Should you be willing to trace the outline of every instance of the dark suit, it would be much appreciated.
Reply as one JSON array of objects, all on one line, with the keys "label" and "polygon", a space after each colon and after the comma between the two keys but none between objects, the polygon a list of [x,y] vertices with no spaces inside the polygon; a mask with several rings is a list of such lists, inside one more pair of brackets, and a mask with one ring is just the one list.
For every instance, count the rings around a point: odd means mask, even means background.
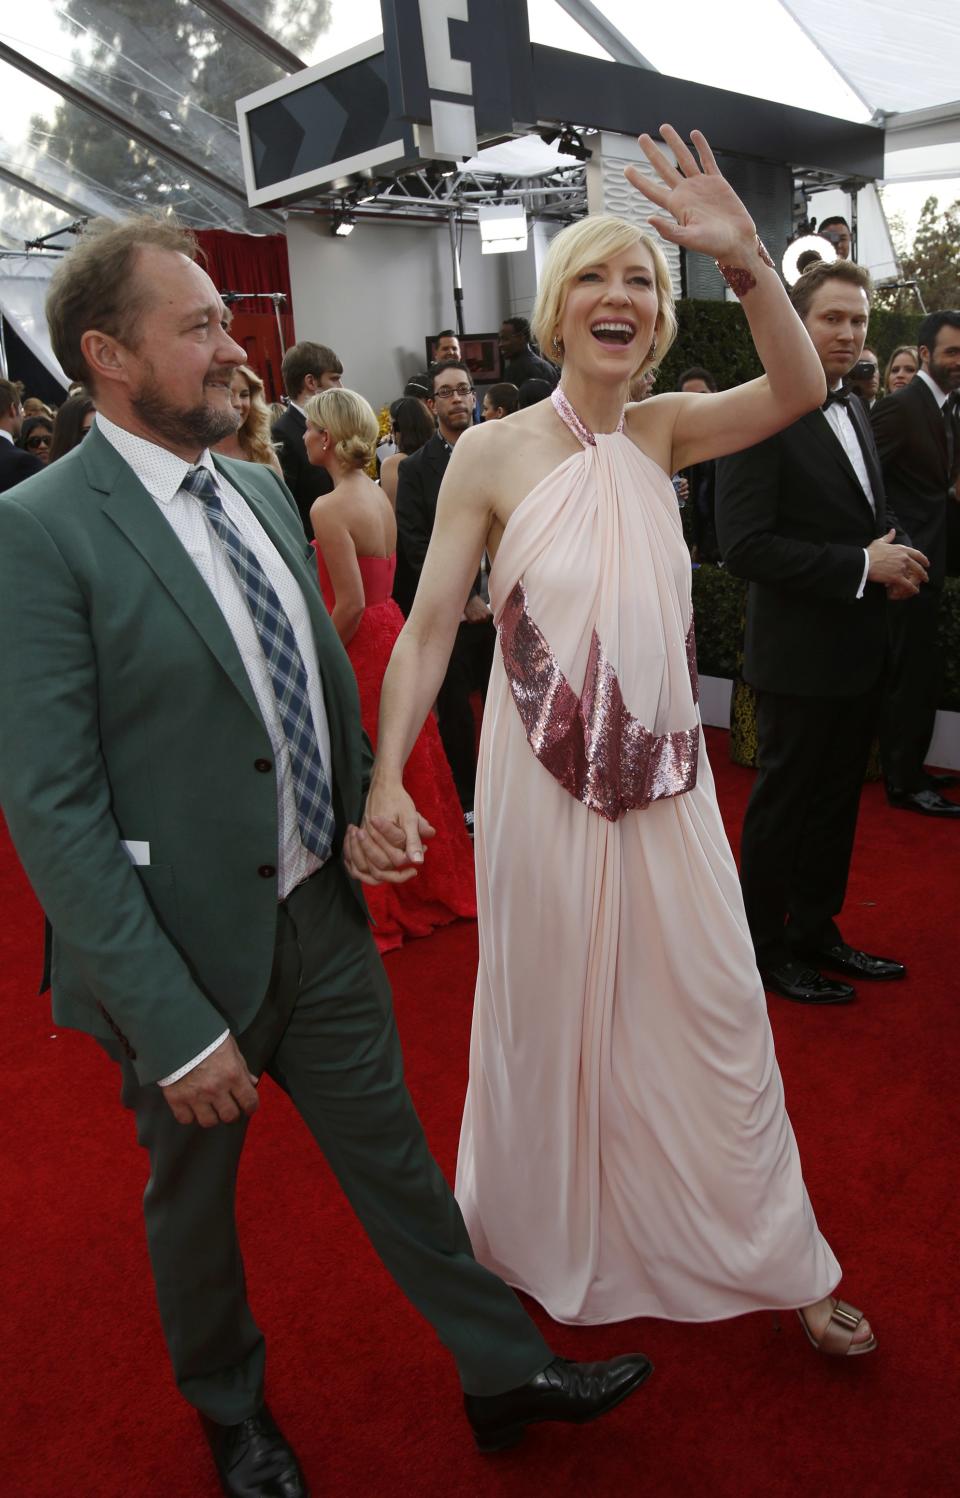
[{"label": "dark suit", "polygon": [[4,492],[36,473],[41,472],[45,466],[39,459],[32,454],[16,446],[4,436],[0,436],[0,492]]},{"label": "dark suit", "polygon": [[290,405],[272,426],[271,436],[275,444],[286,484],[293,496],[308,539],[313,539],[313,531],[309,518],[310,509],[317,496],[332,491],[333,480],[324,468],[310,463],[305,446],[306,419],[295,406]]},{"label": "dark suit", "polygon": [[[437,698],[438,727],[464,811],[473,811],[476,769],[475,732],[470,697],[475,690],[486,691],[496,638],[491,620],[477,623],[460,623],[444,681]],[[399,464],[396,508],[398,533],[397,562],[393,596],[405,616],[410,613],[433,531],[440,488],[452,451],[438,431],[420,450]],[[471,598],[479,594],[481,579],[479,573],[469,593]]]},{"label": "dark suit", "polygon": [[803,949],[829,945],[839,938],[834,921],[843,904],[863,776],[875,723],[885,652],[886,594],[881,586],[867,582],[862,599],[856,599],[865,564],[864,548],[896,522],[887,509],[879,462],[861,403],[852,400],[848,409],[864,456],[876,506],[875,515],[850,460],[823,413],[817,410],[768,440],[717,463],[717,528],[721,552],[729,572],[749,580],[743,676],[757,691],[759,770],[743,826],[741,874],[748,920],[761,967],[772,968]]},{"label": "dark suit", "polygon": [[[881,715],[881,755],[888,788],[911,794],[928,786],[923,766],[933,731],[937,705],[940,672],[937,650],[937,624],[951,529],[960,519],[960,507],[948,492],[951,475],[948,462],[948,437],[945,418],[925,381],[917,376],[910,384],[877,404],[871,417],[889,499],[911,536],[912,542],[930,561],[930,581],[917,596],[889,610],[890,666]],[[959,457],[955,452],[953,474]]]},{"label": "dark suit", "polygon": [[[388,985],[357,893],[339,857],[346,825],[362,817],[371,757],[361,730],[356,680],[321,600],[313,558],[289,496],[270,468],[216,457],[216,467],[245,501],[300,588],[311,622],[329,726],[336,834],[333,855],[321,870],[278,902],[278,807],[270,740],[234,638],[198,568],[128,464],[95,427],[81,446],[0,501],[0,797],[16,847],[53,929],[52,982],[55,1018],[98,1037],[122,1068],[124,1101],[133,1109],[152,1171],[143,1206],[161,1316],[181,1392],[212,1419],[231,1425],[255,1413],[262,1400],[265,1343],[248,1307],[232,1197],[247,1120],[205,1128],[177,1124],[157,1084],[230,1029],[253,1072],[267,1071],[291,1098],[319,1144],[388,1269],[455,1355],[465,1387],[481,1394],[513,1387],[544,1366],[550,1354],[507,1287],[475,1263],[459,1210],[429,1152],[404,1084]],[[145,844],[149,857],[134,866],[121,839]],[[304,1315],[323,1315],[312,1286],[304,1286]]]},{"label": "dark suit", "polygon": [[540,356],[529,346],[519,354],[505,360],[503,368],[503,380],[514,384],[519,388],[526,380],[533,379],[547,380],[552,390],[558,384],[559,372],[557,366]]}]

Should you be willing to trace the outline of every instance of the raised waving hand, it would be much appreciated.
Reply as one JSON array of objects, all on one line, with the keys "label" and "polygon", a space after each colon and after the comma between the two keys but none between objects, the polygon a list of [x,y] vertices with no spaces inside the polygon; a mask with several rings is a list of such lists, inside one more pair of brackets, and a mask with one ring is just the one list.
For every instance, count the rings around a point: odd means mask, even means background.
[{"label": "raised waving hand", "polygon": [[691,139],[700,158],[699,162],[676,130],[669,123],[661,126],[660,135],[677,156],[677,166],[672,164],[648,134],[639,135],[639,143],[648,160],[662,179],[659,183],[645,176],[636,167],[628,166],[624,173],[634,187],[665,213],[651,216],[650,223],[663,238],[687,249],[703,253],[722,262],[738,263],[744,254],[757,252],[756,226],[740,199],[721,173],[705,136],[698,130],[691,131]]}]

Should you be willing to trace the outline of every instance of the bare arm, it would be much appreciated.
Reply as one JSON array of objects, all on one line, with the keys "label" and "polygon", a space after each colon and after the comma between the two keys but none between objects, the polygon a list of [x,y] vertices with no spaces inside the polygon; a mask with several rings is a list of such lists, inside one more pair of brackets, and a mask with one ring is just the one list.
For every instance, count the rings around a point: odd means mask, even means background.
[{"label": "bare arm", "polygon": [[348,528],[339,503],[326,503],[322,497],[311,508],[310,516],[317,542],[328,570],[335,594],[335,604],[332,614],[332,621],[342,643],[346,646],[356,633],[363,615],[365,600],[364,586],[353,538]]},{"label": "bare arm", "polygon": [[405,455],[397,453],[387,457],[381,466],[380,477],[381,488],[395,511],[396,508],[399,465]]},{"label": "bare arm", "polygon": [[754,221],[721,174],[705,137],[696,130],[692,134],[700,165],[673,127],[664,124],[660,133],[678,158],[674,168],[648,135],[639,137],[641,146],[663,181],[655,183],[632,167],[625,170],[630,182],[669,216],[656,215],[649,221],[664,238],[687,249],[700,251],[746,274],[741,303],[766,375],[720,395],[669,395],[656,400],[658,418],[672,423],[671,454],[668,471],[673,473],[701,461],[747,448],[789,425],[824,401],[826,385],[820,360],[776,272],[761,259]]}]

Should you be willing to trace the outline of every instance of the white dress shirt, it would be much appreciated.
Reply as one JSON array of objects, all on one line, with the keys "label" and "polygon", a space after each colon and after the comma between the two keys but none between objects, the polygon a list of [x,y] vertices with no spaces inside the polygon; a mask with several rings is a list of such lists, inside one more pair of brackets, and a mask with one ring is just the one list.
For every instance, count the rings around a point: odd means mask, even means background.
[{"label": "white dress shirt", "polygon": [[[169,451],[129,432],[98,414],[95,419],[100,432],[129,465],[175,533],[212,594],[236,643],[270,741],[276,770],[278,807],[278,899],[282,899],[320,867],[322,862],[300,841],[290,756],[266,659],[239,579],[207,517],[202,501],[180,487],[192,465]],[[307,675],[309,701],[323,767],[329,781],[331,777],[330,734],[311,622],[300,587],[246,501],[215,468],[208,450],[197,461],[212,474],[225,512],[257,559],[275,591],[294,632]],[[222,1043],[229,1033],[226,1029],[213,1044],[158,1085],[168,1085],[184,1076]]]},{"label": "white dress shirt", "polygon": [[11,445],[15,445],[15,441],[13,435],[6,428],[0,427],[0,437],[6,438],[9,441]]},{"label": "white dress shirt", "polygon": [[948,393],[943,391],[926,370],[919,370],[915,377],[924,381],[936,399],[938,407],[941,412],[949,397]]},{"label": "white dress shirt", "polygon": [[[833,402],[823,413],[828,423],[842,445],[873,512],[876,518],[876,503],[858,436],[847,407],[842,402]],[[856,598],[861,599],[864,593],[870,566],[869,552],[864,548],[865,564]],[[842,387],[839,381],[833,389],[838,390]],[[851,399],[859,398],[853,395]]]}]

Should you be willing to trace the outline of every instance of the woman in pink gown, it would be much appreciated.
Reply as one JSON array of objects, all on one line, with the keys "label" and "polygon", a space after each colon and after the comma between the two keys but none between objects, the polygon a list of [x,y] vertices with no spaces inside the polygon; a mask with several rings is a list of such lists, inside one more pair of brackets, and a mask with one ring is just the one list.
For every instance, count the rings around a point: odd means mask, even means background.
[{"label": "woman in pink gown", "polygon": [[[316,534],[319,577],[323,595],[357,676],[363,726],[375,748],[381,684],[390,655],[405,620],[391,596],[396,563],[396,522],[390,502],[363,471],[380,431],[376,417],[364,398],[349,390],[333,389],[312,397],[307,406],[308,424],[304,438],[311,461],[327,467],[336,487],[313,504],[310,517]],[[455,919],[476,915],[475,877],[471,842],[466,832],[454,783],[434,719],[428,717],[409,757],[408,778],[424,816],[434,830],[428,877],[405,886],[385,885],[367,890],[376,944],[382,954]]]},{"label": "woman in pink gown", "polygon": [[715,255],[740,295],[767,375],[722,396],[664,395],[623,410],[629,380],[664,352],[675,332],[668,269],[654,242],[620,219],[589,219],[565,229],[552,244],[535,309],[536,334],[564,366],[555,399],[460,439],[449,468],[417,600],[383,685],[380,747],[362,836],[353,837],[347,855],[362,878],[391,880],[424,860],[414,807],[400,780],[404,757],[434,686],[481,546],[494,556],[489,589],[500,641],[483,722],[476,831],[480,960],[456,1190],[479,1259],[568,1323],[597,1323],[648,1315],[698,1322],[762,1308],[796,1307],[809,1337],[825,1353],[869,1352],[877,1343],[863,1315],[833,1296],[841,1270],[818,1228],[802,1179],[732,855],[724,833],[698,717],[689,560],[669,474],[762,439],[823,400],[823,371],[742,206],[722,177],[702,135],[694,135],[704,170],[670,126],[662,130],[679,163],[675,168],[646,136],[640,142],[664,183],[630,177],[668,216],[652,220],[663,236]]}]

